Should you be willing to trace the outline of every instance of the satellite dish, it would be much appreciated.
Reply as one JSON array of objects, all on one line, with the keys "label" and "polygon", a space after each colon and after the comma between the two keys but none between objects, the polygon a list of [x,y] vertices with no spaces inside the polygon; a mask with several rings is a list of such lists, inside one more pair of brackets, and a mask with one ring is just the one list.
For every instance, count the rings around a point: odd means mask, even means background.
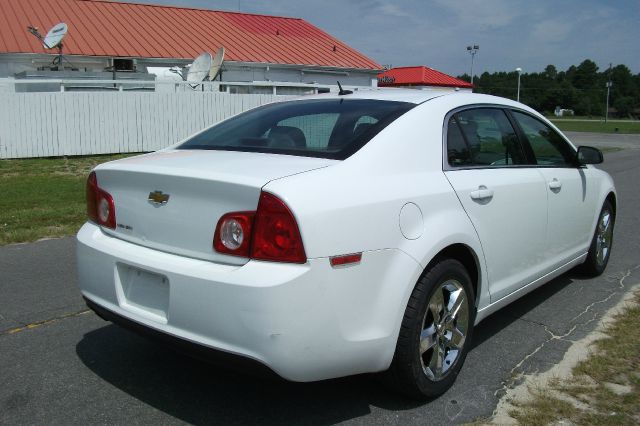
[{"label": "satellite dish", "polygon": [[219,73],[220,73],[223,61],[224,61],[225,51],[224,47],[220,47],[217,52],[213,59],[211,67],[209,73],[210,80],[215,80]]},{"label": "satellite dish", "polygon": [[46,49],[52,49],[60,45],[68,30],[68,27],[66,23],[62,22],[57,24],[52,28],[49,31],[42,41],[43,45]]},{"label": "satellite dish", "polygon": [[49,49],[58,48],[58,56],[53,60],[52,65],[61,67],[64,71],[63,60],[66,60],[63,55],[63,46],[62,41],[68,31],[67,23],[61,22],[52,27],[44,38],[39,32],[38,28],[31,25],[27,26],[27,30],[41,41],[45,49]]},{"label": "satellite dish", "polygon": [[194,60],[189,69],[186,80],[188,82],[197,85],[203,81],[208,77],[212,64],[213,60],[211,54],[207,52],[204,52]]}]

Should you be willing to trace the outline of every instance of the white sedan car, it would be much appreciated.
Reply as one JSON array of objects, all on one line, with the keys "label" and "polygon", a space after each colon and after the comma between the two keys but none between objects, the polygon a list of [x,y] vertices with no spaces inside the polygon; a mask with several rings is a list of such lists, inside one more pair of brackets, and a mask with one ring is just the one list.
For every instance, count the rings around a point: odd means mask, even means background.
[{"label": "white sedan car", "polygon": [[592,276],[602,273],[610,256],[616,208],[616,192],[610,175],[590,165],[602,162],[602,153],[591,147],[576,148],[550,122],[529,107],[506,99],[470,93],[385,89],[316,96],[264,105],[212,126],[169,149],[99,165],[90,175],[87,184],[88,222],[79,230],[77,250],[80,289],[89,306],[102,317],[204,354],[251,360],[291,381],[313,381],[366,372],[384,372],[390,383],[404,394],[419,398],[438,396],[453,384],[469,350],[474,326],[493,312],[577,265]]}]

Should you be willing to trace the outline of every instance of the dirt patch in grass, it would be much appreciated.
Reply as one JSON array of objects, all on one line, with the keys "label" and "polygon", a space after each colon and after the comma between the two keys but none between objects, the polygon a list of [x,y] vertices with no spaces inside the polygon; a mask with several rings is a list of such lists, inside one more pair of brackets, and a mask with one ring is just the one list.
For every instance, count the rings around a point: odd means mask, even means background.
[{"label": "dirt patch in grass", "polygon": [[0,160],[0,235],[0,245],[12,243],[33,241],[43,238],[57,237],[73,235],[85,221],[85,184],[87,175],[97,164],[125,157],[130,155],[104,155],[100,156],[57,158],[6,160]]}]

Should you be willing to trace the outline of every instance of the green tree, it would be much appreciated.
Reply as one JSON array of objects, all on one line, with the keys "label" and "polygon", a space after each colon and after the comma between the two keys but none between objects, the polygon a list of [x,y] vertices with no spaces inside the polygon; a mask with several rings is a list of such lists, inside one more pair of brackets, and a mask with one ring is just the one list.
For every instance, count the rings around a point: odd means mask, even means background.
[{"label": "green tree", "polygon": [[625,97],[620,97],[614,102],[613,106],[617,111],[617,116],[627,118],[632,114],[634,107],[634,98],[627,96],[623,96]]},{"label": "green tree", "polygon": [[[572,65],[565,71],[559,71],[552,63],[539,73],[527,73],[521,75],[521,85],[520,98],[522,102],[540,111],[550,113],[558,106],[575,110],[578,115],[604,116],[606,93],[606,83],[610,77],[613,83],[610,100],[610,105],[614,106],[624,116],[633,115],[640,107],[640,74],[633,75],[627,66],[621,64],[599,72],[598,67],[592,60],[586,59],[577,66]],[[514,71],[508,72],[501,71],[492,73],[485,72],[474,79],[475,92],[489,94],[516,99],[518,74]],[[469,81],[469,76],[465,75],[459,78]]]},{"label": "green tree", "polygon": [[586,58],[579,66],[575,68],[575,72],[573,73],[572,80],[573,85],[578,89],[591,89],[595,87],[598,80],[598,66],[592,61]]},{"label": "green tree", "polygon": [[611,95],[614,99],[620,97],[632,97],[638,95],[636,85],[634,81],[633,76],[629,68],[621,64],[612,68],[611,73],[611,80],[613,84],[612,86]]},{"label": "green tree", "polygon": [[555,66],[550,64],[545,67],[544,74],[550,79],[554,80],[557,78],[558,74],[558,72]]}]

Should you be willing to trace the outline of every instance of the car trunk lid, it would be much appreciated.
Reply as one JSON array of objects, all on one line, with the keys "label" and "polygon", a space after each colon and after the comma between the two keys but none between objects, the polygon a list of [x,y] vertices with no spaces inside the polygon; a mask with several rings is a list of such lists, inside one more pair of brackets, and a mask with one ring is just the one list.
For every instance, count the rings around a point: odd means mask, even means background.
[{"label": "car trunk lid", "polygon": [[124,159],[98,166],[96,172],[99,186],[111,194],[115,201],[116,219],[116,230],[104,229],[111,235],[143,246],[191,257],[234,264],[243,264],[248,260],[215,252],[212,247],[213,236],[217,222],[223,214],[234,211],[252,211],[256,209],[262,187],[270,181],[292,175],[328,166],[336,160],[282,155],[224,151],[183,150],[175,151],[171,150]]}]

